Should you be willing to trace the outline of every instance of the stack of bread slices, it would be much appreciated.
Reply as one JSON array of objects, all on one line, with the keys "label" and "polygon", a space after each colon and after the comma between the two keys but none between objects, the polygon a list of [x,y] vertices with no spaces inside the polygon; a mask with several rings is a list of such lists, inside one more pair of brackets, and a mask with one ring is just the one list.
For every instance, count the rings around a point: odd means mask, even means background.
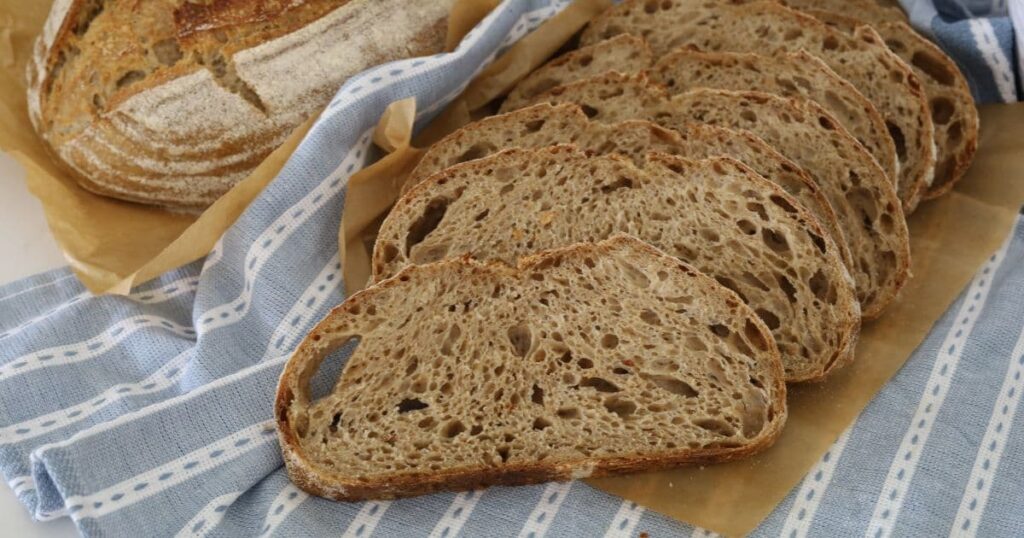
[{"label": "stack of bread slices", "polygon": [[[401,197],[380,228],[372,259],[373,285],[336,308],[301,344],[281,376],[276,409],[284,453],[293,480],[306,491],[336,499],[393,498],[441,490],[577,478],[744,457],[771,445],[786,422],[785,383],[817,381],[851,361],[862,321],[881,316],[910,276],[910,251],[906,217],[922,200],[945,192],[964,174],[976,148],[978,116],[962,76],[950,59],[908,27],[902,14],[868,1],[790,2],[811,14],[770,1],[625,0],[590,23],[575,50],[554,59],[523,80],[506,98],[499,113],[471,124],[434,144],[414,170]],[[315,399],[309,386],[328,355],[354,340],[358,342],[333,390]]]}]

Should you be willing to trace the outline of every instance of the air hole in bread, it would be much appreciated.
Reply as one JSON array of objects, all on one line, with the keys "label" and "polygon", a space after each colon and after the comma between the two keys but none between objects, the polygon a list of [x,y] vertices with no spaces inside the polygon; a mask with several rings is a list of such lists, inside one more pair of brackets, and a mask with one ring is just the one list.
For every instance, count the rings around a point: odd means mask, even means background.
[{"label": "air hole in bread", "polygon": [[747,298],[745,296],[740,290],[734,281],[729,278],[722,276],[714,276],[715,280],[724,287],[725,287],[737,294],[744,302],[747,302]]},{"label": "air hole in bread", "polygon": [[795,304],[796,302],[796,291],[790,280],[784,275],[780,274],[776,274],[776,279],[780,287],[786,295],[789,302]]},{"label": "air hole in bread", "polygon": [[166,66],[173,66],[184,56],[176,39],[172,38],[168,38],[156,42],[152,49],[157,61]]},{"label": "air hole in bread", "polygon": [[398,413],[403,414],[408,412],[420,410],[428,408],[430,406],[421,400],[413,398],[403,399],[397,406]]},{"label": "air hole in bread", "polygon": [[609,194],[618,190],[625,189],[630,189],[635,187],[635,184],[631,178],[625,177],[619,177],[612,183],[601,186],[600,190],[604,194]]},{"label": "air hole in bread", "polygon": [[781,208],[788,213],[794,214],[797,213],[797,208],[784,197],[777,195],[770,195],[769,200],[777,206]]},{"label": "air hole in bread", "polygon": [[541,431],[551,426],[553,424],[549,420],[543,417],[537,417],[533,422],[533,429],[537,431]]},{"label": "air hole in bread", "polygon": [[331,434],[336,433],[340,424],[342,416],[342,412],[338,412],[333,415],[332,420],[328,428]]},{"label": "air hole in bread", "polygon": [[794,28],[787,30],[783,36],[784,41],[792,41],[800,38],[803,34],[802,30],[798,28]]},{"label": "air hole in bread", "polygon": [[956,110],[954,104],[949,98],[943,97],[936,97],[930,100],[931,113],[933,120],[936,125],[944,125],[949,122]]},{"label": "air hole in bread", "polygon": [[592,360],[588,358],[582,358],[577,361],[577,365],[582,369],[590,369],[594,367],[594,364]]},{"label": "air hole in bread", "polygon": [[559,418],[566,419],[577,419],[581,417],[581,414],[578,408],[572,407],[564,407],[557,410],[556,413]]},{"label": "air hole in bread", "polygon": [[808,281],[811,291],[818,299],[830,304],[834,304],[837,299],[835,289],[831,284],[828,279],[819,268],[812,277]]},{"label": "air hole in bread", "polygon": [[640,319],[646,323],[651,325],[658,326],[662,324],[660,317],[657,313],[649,309],[644,309],[640,314]]},{"label": "air hole in bread", "polygon": [[605,334],[601,340],[601,346],[606,349],[613,349],[617,347],[619,343],[619,339],[616,335],[612,334]]},{"label": "air hole in bread", "polygon": [[755,212],[762,221],[769,221],[769,217],[765,208],[761,203],[755,202],[747,202],[746,207],[749,211]]},{"label": "air hole in bread", "polygon": [[539,131],[545,126],[546,120],[544,119],[536,119],[538,120],[529,121],[524,124],[524,129],[526,133],[535,133]]},{"label": "air hole in bread", "polygon": [[746,109],[740,112],[740,117],[744,120],[750,123],[755,123],[757,120],[757,116],[755,112],[748,109]]},{"label": "air hole in bread", "polygon": [[532,346],[532,337],[530,327],[524,323],[522,323],[509,328],[507,334],[514,354],[519,357],[526,357]]},{"label": "air hole in bread", "polygon": [[489,155],[494,152],[496,148],[491,143],[479,142],[474,144],[464,152],[458,156],[453,164],[457,164],[479,159]]},{"label": "air hole in bread", "polygon": [[878,209],[871,191],[863,187],[856,187],[847,192],[847,198],[851,206],[859,212],[862,221],[866,227],[873,227],[875,221],[878,217]]},{"label": "air hole in bread", "polygon": [[434,198],[427,205],[422,215],[410,225],[406,240],[406,256],[410,255],[413,247],[421,243],[430,233],[436,229],[444,217],[450,202],[447,198]]},{"label": "air hole in bread", "polygon": [[820,125],[824,128],[828,130],[832,130],[832,131],[836,130],[836,124],[832,120],[832,119],[826,116],[819,116],[818,121]]},{"label": "air hole in bread", "polygon": [[635,413],[637,406],[633,401],[617,396],[611,396],[613,397],[606,398],[603,403],[605,408],[610,412],[618,415],[621,419],[625,420],[629,418]]},{"label": "air hole in bread", "polygon": [[138,70],[132,70],[125,73],[116,81],[115,86],[117,89],[121,89],[144,79],[146,75],[145,72]]},{"label": "air hole in bread", "polygon": [[445,424],[442,429],[442,435],[447,438],[453,438],[462,433],[466,431],[465,425],[459,420],[454,420]]},{"label": "air hole in bread", "polygon": [[789,253],[790,249],[787,239],[785,235],[771,228],[762,228],[761,232],[763,242],[773,251],[777,253]]},{"label": "air hole in bread", "polygon": [[728,337],[731,332],[725,325],[721,324],[713,324],[709,326],[710,331],[717,336],[723,338]]},{"label": "air hole in bread", "polygon": [[535,383],[532,387],[531,402],[538,405],[543,405],[544,401],[544,390]]},{"label": "air hole in bread", "polygon": [[644,376],[658,387],[671,393],[688,398],[695,398],[699,396],[699,392],[690,384],[682,380],[669,376],[658,375],[654,376]]},{"label": "air hole in bread", "polygon": [[644,3],[643,9],[646,13],[651,14],[656,13],[659,9],[659,2],[656,0],[649,0]]},{"label": "air hole in bread", "polygon": [[105,0],[86,0],[77,11],[76,20],[73,27],[73,32],[76,36],[81,37],[85,34],[95,19],[103,12],[105,5]]},{"label": "air hole in bread", "polygon": [[827,252],[827,246],[824,238],[821,236],[812,232],[808,231],[808,235],[812,242],[818,249],[823,255]]},{"label": "air hole in bread", "polygon": [[725,437],[732,437],[736,433],[734,428],[724,421],[716,418],[702,418],[694,421],[694,425],[709,432]]},{"label": "air hole in bread", "polygon": [[897,152],[897,155],[901,162],[905,161],[907,157],[907,150],[906,139],[900,127],[888,120],[885,122],[888,130],[895,144]]},{"label": "air hole in bread", "polygon": [[774,331],[780,327],[780,318],[772,312],[766,309],[758,308],[755,311],[769,329]]},{"label": "air hole in bread", "polygon": [[580,381],[580,387],[588,387],[604,393],[612,393],[619,392],[621,389],[613,383],[605,379],[598,377],[590,377],[584,378]]},{"label": "air hole in bread", "polygon": [[952,86],[955,81],[955,74],[951,72],[941,58],[936,58],[928,51],[917,51],[912,56],[911,63],[937,82],[945,86]]},{"label": "air hole in bread", "polygon": [[390,263],[394,261],[397,257],[399,253],[399,249],[391,242],[382,244],[382,255],[384,263]]},{"label": "air hole in bread", "polygon": [[580,107],[583,112],[587,117],[592,119],[599,114],[599,110],[593,107],[583,103]]},{"label": "air hole in bread", "polygon": [[744,234],[749,235],[753,235],[757,233],[758,227],[752,222],[746,219],[739,219],[736,223],[739,228]]}]

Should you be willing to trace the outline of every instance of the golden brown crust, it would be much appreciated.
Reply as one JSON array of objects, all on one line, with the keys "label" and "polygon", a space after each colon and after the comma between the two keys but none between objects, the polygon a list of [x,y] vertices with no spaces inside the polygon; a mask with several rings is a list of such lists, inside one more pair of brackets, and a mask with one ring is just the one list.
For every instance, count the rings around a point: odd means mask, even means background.
[{"label": "golden brown crust", "polygon": [[333,318],[371,303],[376,295],[403,284],[405,277],[415,272],[442,274],[457,267],[473,273],[515,274],[525,272],[552,259],[576,252],[610,251],[622,245],[662,259],[677,266],[679,270],[702,280],[702,286],[710,293],[725,293],[732,304],[741,304],[739,297],[689,266],[645,244],[626,236],[618,236],[596,244],[580,244],[544,252],[521,259],[516,269],[497,262],[476,262],[465,256],[422,266],[410,266],[396,275],[354,295],[332,311],[299,345],[282,372],[275,400],[275,416],[281,445],[290,478],[299,487],[310,494],[343,501],[398,498],[444,491],[456,491],[496,485],[524,485],[553,480],[560,481],[661,469],[686,464],[722,462],[747,457],[772,445],[779,436],[786,419],[786,387],[779,353],[768,329],[755,314],[748,317],[769,347],[774,412],[769,422],[749,444],[737,448],[681,449],[656,456],[642,455],[583,459],[573,462],[540,462],[532,464],[469,467],[425,473],[394,474],[379,480],[360,480],[330,472],[307,457],[300,445],[292,410],[300,410],[309,405],[308,383],[322,359],[317,357],[316,350],[322,334],[331,328]]},{"label": "golden brown crust", "polygon": [[[59,162],[88,190],[129,200],[180,208],[203,208],[244,177],[286,138],[292,130],[325,105],[346,77],[385,61],[432,53],[441,50],[449,1],[408,3],[397,0],[283,0],[188,2],[169,0],[72,0],[64,12],[53,11],[29,65],[29,107],[33,124]],[[397,11],[386,34],[371,28],[367,21]]]}]

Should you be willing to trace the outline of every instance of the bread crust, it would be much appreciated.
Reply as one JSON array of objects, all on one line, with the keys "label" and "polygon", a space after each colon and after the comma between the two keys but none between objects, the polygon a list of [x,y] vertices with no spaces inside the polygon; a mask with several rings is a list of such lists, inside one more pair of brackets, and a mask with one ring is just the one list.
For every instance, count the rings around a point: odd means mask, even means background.
[{"label": "bread crust", "polygon": [[972,162],[977,149],[979,130],[979,119],[976,105],[966,80],[956,63],[935,44],[912,28],[901,9],[882,6],[870,0],[846,0],[824,3],[787,0],[787,4],[805,11],[826,23],[848,32],[863,24],[870,24],[885,40],[890,49],[907,63],[920,78],[929,101],[935,128],[934,133],[937,153],[934,178],[922,191],[923,199],[933,199],[950,191],[966,172]]},{"label": "bread crust", "polygon": [[[244,178],[298,126],[325,105],[345,79],[367,68],[391,60],[441,51],[450,0],[405,2],[400,0],[301,0],[296,2],[219,0],[207,3],[187,2],[181,5],[165,0],[72,0],[55,4],[28,65],[30,119],[57,162],[86,189],[106,196],[181,209],[202,209]],[[373,21],[388,18],[387,31]]]},{"label": "bread crust", "polygon": [[470,467],[424,473],[398,473],[375,481],[362,481],[330,471],[312,461],[301,448],[295,422],[309,404],[309,380],[326,354],[319,347],[320,335],[331,328],[332,319],[371,303],[376,295],[403,284],[403,279],[415,272],[438,274],[460,269],[474,273],[521,274],[552,259],[579,252],[608,252],[623,247],[662,259],[689,275],[700,279],[702,287],[710,293],[725,293],[733,303],[741,304],[739,297],[686,264],[628,236],[617,236],[595,244],[578,244],[522,258],[515,269],[498,262],[478,262],[466,257],[450,259],[423,266],[410,266],[392,277],[357,293],[331,312],[299,345],[282,372],[275,400],[275,415],[280,442],[289,476],[298,487],[311,494],[341,501],[400,498],[442,491],[456,491],[498,485],[519,485],[656,470],[686,464],[722,462],[747,457],[771,446],[781,433],[786,417],[786,390],[779,353],[767,327],[752,311],[748,317],[770,348],[768,366],[772,373],[774,416],[748,445],[735,448],[679,449],[656,456],[633,455],[629,456],[584,458],[574,461]]}]

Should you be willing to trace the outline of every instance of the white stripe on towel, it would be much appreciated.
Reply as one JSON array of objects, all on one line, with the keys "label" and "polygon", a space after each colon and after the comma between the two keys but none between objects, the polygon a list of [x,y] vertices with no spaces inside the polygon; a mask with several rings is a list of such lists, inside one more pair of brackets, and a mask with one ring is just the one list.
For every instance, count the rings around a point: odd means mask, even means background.
[{"label": "white stripe on towel", "polygon": [[360,510],[344,532],[343,538],[365,538],[371,536],[386,510],[390,507],[392,501],[369,501],[364,503]]},{"label": "white stripe on towel", "polygon": [[173,358],[145,379],[136,383],[114,385],[98,395],[78,404],[64,408],[15,424],[0,429],[0,445],[18,443],[63,428],[83,420],[104,408],[127,397],[155,393],[173,386],[183,374],[185,365],[190,358],[191,347]]},{"label": "white stripe on towel", "polygon": [[811,469],[803,480],[797,493],[779,536],[785,538],[795,538],[807,536],[811,523],[829,485],[833,474],[852,431],[852,425],[836,440],[815,466]]},{"label": "white stripe on towel", "polygon": [[240,457],[259,447],[278,441],[273,419],[254,424],[169,462],[114,485],[86,495],[69,496],[65,500],[65,505],[73,519],[97,518],[128,507]]},{"label": "white stripe on towel", "polygon": [[645,508],[632,501],[623,500],[609,527],[604,534],[605,538],[631,538],[636,527],[645,510]]},{"label": "white stripe on towel", "polygon": [[544,538],[560,507],[571,489],[573,482],[555,482],[547,484],[536,505],[519,533],[519,538]]},{"label": "white stripe on towel", "polygon": [[985,264],[969,285],[965,298],[944,339],[912,420],[892,461],[875,506],[865,537],[878,538],[890,535],[901,510],[906,493],[913,478],[917,465],[937,416],[946,396],[962,354],[963,348],[986,302],[991,285],[991,277],[1003,262],[1011,236]]},{"label": "white stripe on towel", "polygon": [[979,447],[974,464],[958,509],[951,532],[963,536],[972,537],[977,534],[986,506],[1000,461],[1007,444],[1009,435],[1017,411],[1021,393],[1024,389],[1024,327],[1022,329],[1011,355],[1008,368],[988,422],[985,434]]}]

